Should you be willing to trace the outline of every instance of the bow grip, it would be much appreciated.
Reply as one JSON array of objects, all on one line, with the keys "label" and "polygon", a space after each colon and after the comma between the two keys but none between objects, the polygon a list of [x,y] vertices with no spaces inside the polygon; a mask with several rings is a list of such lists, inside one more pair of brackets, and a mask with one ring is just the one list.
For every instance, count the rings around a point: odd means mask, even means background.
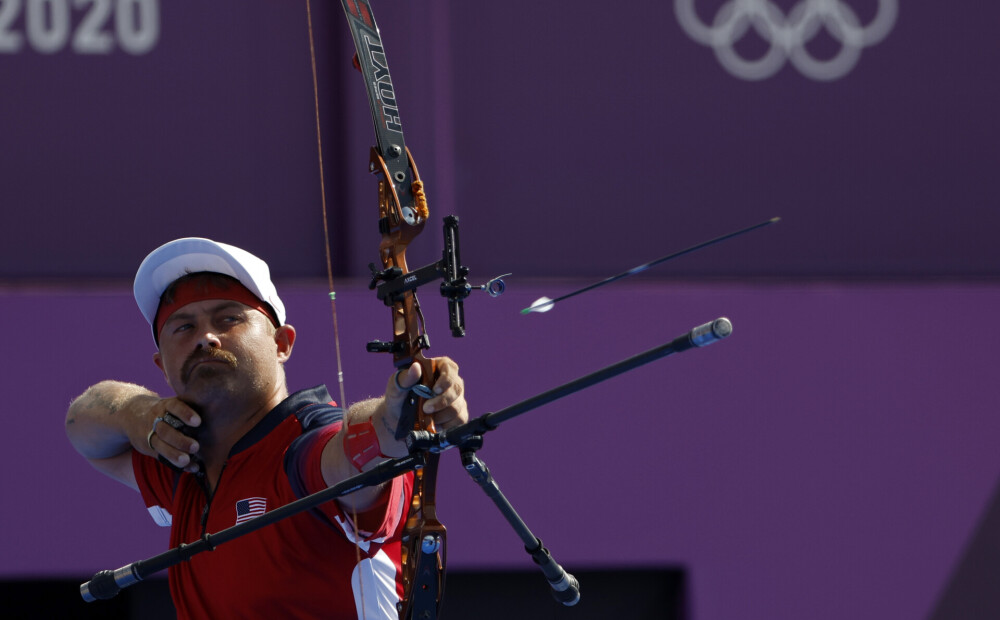
[{"label": "bow grip", "polygon": [[[410,387],[406,399],[403,404],[399,420],[395,433],[395,440],[404,440],[411,431],[425,429],[434,432],[433,422],[429,420],[423,421],[422,408],[423,403],[434,396],[432,386],[437,374],[436,362],[419,353],[397,365],[401,372],[405,371],[413,362],[420,363],[422,373],[420,382]],[[397,388],[399,386],[397,373]]]}]

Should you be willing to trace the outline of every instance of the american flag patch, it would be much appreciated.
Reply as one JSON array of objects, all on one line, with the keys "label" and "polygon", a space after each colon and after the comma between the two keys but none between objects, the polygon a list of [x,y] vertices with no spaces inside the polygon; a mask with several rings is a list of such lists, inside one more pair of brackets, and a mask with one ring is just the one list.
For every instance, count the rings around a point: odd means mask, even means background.
[{"label": "american flag patch", "polygon": [[244,499],[236,502],[236,525],[266,513],[266,498],[256,497],[251,498]]}]

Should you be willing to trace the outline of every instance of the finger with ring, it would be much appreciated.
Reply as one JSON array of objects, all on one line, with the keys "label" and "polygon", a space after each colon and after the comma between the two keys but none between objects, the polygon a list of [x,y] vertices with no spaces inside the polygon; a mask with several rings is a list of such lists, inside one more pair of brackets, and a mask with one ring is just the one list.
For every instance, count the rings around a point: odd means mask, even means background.
[{"label": "finger with ring", "polygon": [[395,387],[402,392],[408,392],[410,388],[405,388],[400,384],[399,380],[399,376],[407,371],[404,369],[396,372],[394,376]]},{"label": "finger with ring", "polygon": [[165,421],[165,417],[161,416],[154,419],[151,431],[147,434],[147,444],[150,449],[155,452],[156,451],[153,447],[151,443],[152,438],[156,431],[156,427],[159,422]]},{"label": "finger with ring", "polygon": [[399,376],[407,371],[409,369],[403,369],[398,371],[394,376],[394,381],[397,388],[402,392],[408,392],[412,391],[422,398],[427,399],[431,399],[434,395],[433,391],[428,387],[420,383],[419,382],[408,388],[402,387],[399,381]]}]

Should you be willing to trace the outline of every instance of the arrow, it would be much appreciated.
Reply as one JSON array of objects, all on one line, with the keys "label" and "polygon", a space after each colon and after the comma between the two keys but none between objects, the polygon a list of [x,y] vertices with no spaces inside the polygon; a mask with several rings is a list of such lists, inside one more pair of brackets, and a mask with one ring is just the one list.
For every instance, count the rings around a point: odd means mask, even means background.
[{"label": "arrow", "polygon": [[542,313],[550,311],[556,303],[613,282],[642,272],[656,265],[706,247],[772,224],[779,222],[781,217],[774,217],[764,222],[703,242],[680,251],[657,259],[653,261],[633,268],[557,298],[540,297],[527,308],[520,310],[521,314]]}]

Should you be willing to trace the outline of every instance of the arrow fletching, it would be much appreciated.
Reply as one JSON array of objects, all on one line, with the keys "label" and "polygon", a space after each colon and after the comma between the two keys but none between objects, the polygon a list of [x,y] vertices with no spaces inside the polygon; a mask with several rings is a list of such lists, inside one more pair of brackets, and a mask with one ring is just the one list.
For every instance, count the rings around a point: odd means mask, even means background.
[{"label": "arrow fletching", "polygon": [[534,312],[544,313],[553,309],[555,303],[552,299],[543,296],[532,303],[532,305],[525,309],[521,310],[521,314],[528,314]]}]

